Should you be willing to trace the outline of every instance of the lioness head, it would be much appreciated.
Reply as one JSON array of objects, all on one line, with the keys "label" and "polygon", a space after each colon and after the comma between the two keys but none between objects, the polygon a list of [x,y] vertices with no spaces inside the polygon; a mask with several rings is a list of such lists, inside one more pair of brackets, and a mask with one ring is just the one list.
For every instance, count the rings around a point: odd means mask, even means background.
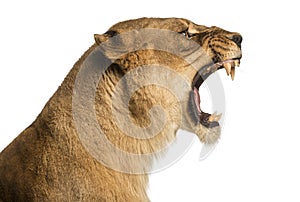
[{"label": "lioness head", "polygon": [[[208,27],[196,24],[186,19],[172,18],[143,18],[139,19],[121,22],[111,27],[106,33],[94,35],[98,52],[110,61],[104,70],[97,88],[96,100],[98,104],[96,110],[101,128],[104,129],[109,140],[124,150],[135,153],[148,153],[160,149],[173,138],[179,128],[195,133],[203,143],[213,143],[217,141],[220,135],[219,115],[203,112],[200,106],[199,88],[207,77],[219,69],[225,68],[226,72],[233,80],[235,75],[235,67],[239,66],[242,55],[241,50],[242,37],[239,33],[227,31],[217,27]],[[115,138],[117,133],[120,138]]]}]

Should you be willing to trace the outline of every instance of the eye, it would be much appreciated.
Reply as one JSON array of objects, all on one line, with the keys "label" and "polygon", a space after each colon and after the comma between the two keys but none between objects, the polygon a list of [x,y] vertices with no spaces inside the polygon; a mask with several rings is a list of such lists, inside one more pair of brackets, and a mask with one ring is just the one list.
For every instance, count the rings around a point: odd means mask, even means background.
[{"label": "eye", "polygon": [[196,35],[196,34],[189,33],[188,30],[183,30],[185,31],[180,32],[178,32],[187,38],[190,39]]},{"label": "eye", "polygon": [[181,34],[186,37],[187,35],[187,31],[185,30],[178,33]]}]

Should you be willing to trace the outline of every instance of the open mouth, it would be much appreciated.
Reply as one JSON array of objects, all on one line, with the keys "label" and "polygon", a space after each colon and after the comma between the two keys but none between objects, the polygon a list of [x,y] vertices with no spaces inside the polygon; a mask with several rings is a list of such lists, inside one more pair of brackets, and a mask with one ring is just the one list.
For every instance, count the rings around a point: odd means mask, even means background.
[{"label": "open mouth", "polygon": [[195,105],[196,111],[197,116],[200,123],[204,126],[208,128],[212,128],[220,125],[218,121],[221,119],[221,114],[217,115],[218,114],[210,114],[202,111],[200,105],[201,100],[200,98],[199,89],[202,84],[205,80],[207,78],[213,73],[219,69],[225,69],[228,76],[230,75],[232,80],[234,80],[235,74],[235,67],[239,67],[240,63],[240,58],[234,58],[236,59],[231,59],[207,65],[200,69],[195,76],[193,80],[192,86],[193,94],[193,100]]}]

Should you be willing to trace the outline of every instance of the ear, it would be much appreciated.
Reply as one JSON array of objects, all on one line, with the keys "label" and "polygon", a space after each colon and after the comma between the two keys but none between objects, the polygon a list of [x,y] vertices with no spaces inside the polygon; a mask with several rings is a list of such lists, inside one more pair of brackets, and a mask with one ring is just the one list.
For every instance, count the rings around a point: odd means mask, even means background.
[{"label": "ear", "polygon": [[110,30],[105,33],[101,35],[99,34],[94,34],[94,38],[96,42],[98,45],[103,42],[107,40],[109,38],[117,35],[118,33],[118,32],[111,30]]},{"label": "ear", "polygon": [[107,34],[101,34],[103,35],[98,34],[94,34],[94,37],[95,41],[98,45],[103,42],[107,40],[109,37]]}]

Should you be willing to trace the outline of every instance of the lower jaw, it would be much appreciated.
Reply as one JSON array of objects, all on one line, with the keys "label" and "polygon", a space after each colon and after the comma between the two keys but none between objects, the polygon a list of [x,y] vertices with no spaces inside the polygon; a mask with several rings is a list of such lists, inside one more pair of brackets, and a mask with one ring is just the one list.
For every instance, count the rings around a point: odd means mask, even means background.
[{"label": "lower jaw", "polygon": [[211,128],[219,126],[219,122],[215,121],[210,122],[209,120],[212,115],[208,113],[202,112],[199,114],[199,118],[200,124],[201,124],[206,127],[209,128]]},{"label": "lower jaw", "polygon": [[206,126],[198,125],[198,127],[196,127],[195,133],[196,133],[199,139],[202,143],[209,144],[214,144],[220,139],[221,131],[221,127],[217,126],[218,127],[208,128],[204,127]]},{"label": "lower jaw", "polygon": [[205,127],[208,128],[213,128],[219,126],[219,121],[221,117],[221,113],[220,115],[213,114],[213,115],[202,111],[200,105],[200,96],[197,88],[195,86],[194,88],[190,95],[190,103],[193,116],[196,124],[200,124]]}]

